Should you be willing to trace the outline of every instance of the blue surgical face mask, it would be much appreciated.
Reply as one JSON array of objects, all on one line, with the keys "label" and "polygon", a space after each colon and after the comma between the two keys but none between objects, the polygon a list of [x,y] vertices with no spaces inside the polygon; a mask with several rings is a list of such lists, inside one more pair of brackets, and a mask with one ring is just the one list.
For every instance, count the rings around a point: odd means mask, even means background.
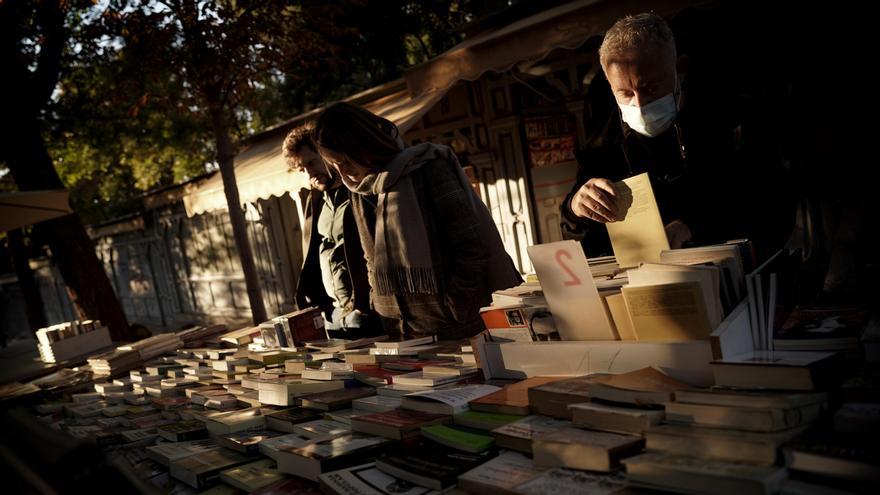
[{"label": "blue surgical face mask", "polygon": [[635,132],[648,137],[654,137],[660,135],[670,127],[678,115],[678,81],[676,76],[676,90],[642,107],[627,105],[619,105],[622,120]]}]

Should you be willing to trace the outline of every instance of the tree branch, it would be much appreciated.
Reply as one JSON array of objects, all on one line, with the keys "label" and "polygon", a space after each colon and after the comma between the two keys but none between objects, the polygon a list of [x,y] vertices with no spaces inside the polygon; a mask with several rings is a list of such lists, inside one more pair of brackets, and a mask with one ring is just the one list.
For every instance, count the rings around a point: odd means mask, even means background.
[{"label": "tree branch", "polygon": [[48,0],[41,2],[37,2],[37,19],[43,30],[45,42],[41,46],[37,68],[33,76],[32,95],[34,108],[38,109],[43,107],[51,96],[59,80],[61,71],[61,61],[64,47],[68,37],[64,25],[64,13],[57,0]]}]

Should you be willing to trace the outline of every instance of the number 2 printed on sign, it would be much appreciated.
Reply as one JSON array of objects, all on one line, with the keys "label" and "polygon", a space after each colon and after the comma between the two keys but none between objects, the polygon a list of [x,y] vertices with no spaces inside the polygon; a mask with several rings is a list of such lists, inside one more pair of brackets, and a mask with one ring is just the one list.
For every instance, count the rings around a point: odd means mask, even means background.
[{"label": "number 2 printed on sign", "polygon": [[564,286],[576,286],[581,284],[581,280],[575,274],[565,263],[562,259],[571,260],[573,255],[567,251],[563,249],[558,249],[556,253],[555,257],[560,266],[571,278],[564,281]]}]

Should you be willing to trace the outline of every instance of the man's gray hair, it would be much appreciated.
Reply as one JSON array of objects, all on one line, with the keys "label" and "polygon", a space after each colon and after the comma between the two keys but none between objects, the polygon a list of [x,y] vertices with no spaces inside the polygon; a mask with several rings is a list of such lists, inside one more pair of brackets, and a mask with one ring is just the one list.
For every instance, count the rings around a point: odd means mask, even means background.
[{"label": "man's gray hair", "polygon": [[604,69],[619,56],[626,52],[634,50],[643,53],[656,54],[665,53],[671,56],[670,60],[674,62],[676,58],[675,40],[672,32],[665,20],[660,16],[650,13],[643,13],[621,18],[606,32],[603,42],[599,50],[600,63]]}]

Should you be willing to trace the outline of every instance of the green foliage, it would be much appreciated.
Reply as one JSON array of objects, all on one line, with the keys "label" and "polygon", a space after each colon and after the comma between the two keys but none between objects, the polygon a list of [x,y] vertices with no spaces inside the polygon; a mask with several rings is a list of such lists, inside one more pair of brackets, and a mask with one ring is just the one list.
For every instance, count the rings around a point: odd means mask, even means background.
[{"label": "green foliage", "polygon": [[45,112],[47,146],[63,182],[71,190],[73,205],[90,224],[142,209],[139,197],[151,189],[178,183],[206,173],[215,159],[215,133],[208,113],[212,106],[220,107],[235,141],[313,108],[399,77],[406,67],[425,61],[460,41],[453,28],[468,20],[468,1],[345,0],[330,2],[314,0],[162,1],[112,0],[68,11],[66,26],[71,36],[65,50],[60,81]]},{"label": "green foliage", "polygon": [[267,124],[277,122],[355,93],[400,77],[405,69],[433,58],[460,41],[460,36],[453,30],[470,19],[471,1],[456,1],[365,0],[350,6],[340,15],[339,22],[357,27],[355,35],[336,41],[345,47],[340,56],[314,71],[291,60],[284,68],[284,75],[272,89],[272,98],[264,101],[272,101],[275,113],[260,111],[260,115]]}]

